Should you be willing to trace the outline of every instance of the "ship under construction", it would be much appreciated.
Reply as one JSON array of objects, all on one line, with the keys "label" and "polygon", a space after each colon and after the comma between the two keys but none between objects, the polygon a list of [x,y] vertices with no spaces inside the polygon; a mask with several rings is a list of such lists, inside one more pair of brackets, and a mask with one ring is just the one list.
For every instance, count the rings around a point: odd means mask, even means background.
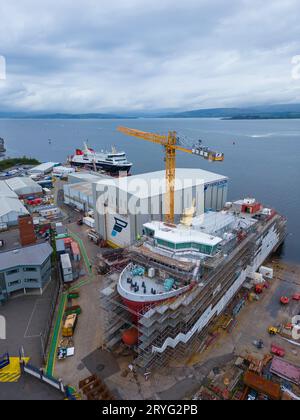
[{"label": "ship under construction", "polygon": [[121,344],[128,346],[133,350],[135,355],[134,364],[139,371],[145,372],[168,365],[172,359],[186,358],[203,349],[210,327],[223,315],[252,275],[258,270],[268,257],[283,244],[286,234],[286,219],[275,210],[262,204],[251,198],[247,198],[238,201],[227,203],[221,211],[208,211],[203,215],[195,215],[195,210],[193,206],[185,211],[179,224],[152,221],[144,225],[144,235],[140,242],[132,246],[127,250],[129,254],[126,265],[119,274],[117,280],[101,291],[101,304],[104,316],[103,331],[105,348],[112,350]]}]

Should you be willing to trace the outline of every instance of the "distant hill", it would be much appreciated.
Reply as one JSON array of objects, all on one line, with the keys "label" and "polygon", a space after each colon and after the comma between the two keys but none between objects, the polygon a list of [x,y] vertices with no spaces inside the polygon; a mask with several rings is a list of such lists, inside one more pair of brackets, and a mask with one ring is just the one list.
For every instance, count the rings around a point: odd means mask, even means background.
[{"label": "distant hill", "polygon": [[[0,112],[0,118],[24,119],[77,119],[75,120],[82,119],[120,119],[125,118],[119,115],[109,114],[91,113],[83,114],[79,114],[57,113],[50,114],[36,113],[28,113]],[[125,117],[128,118],[134,118],[132,117]]]},{"label": "distant hill", "polygon": [[236,119],[285,119],[300,118],[300,104],[284,104],[280,105],[259,106],[240,108],[222,108],[202,109],[175,113],[171,113],[161,116],[165,118],[213,118]]},{"label": "distant hill", "polygon": [[85,119],[125,119],[148,118],[220,118],[233,120],[244,119],[300,119],[300,104],[282,104],[278,105],[270,105],[247,107],[242,107],[201,109],[189,111],[175,112],[152,111],[138,112],[132,112],[116,114],[92,113],[80,113],[76,114],[62,113],[43,113],[39,112],[35,113],[7,112],[0,112],[0,118],[25,119],[72,119],[76,120]]}]

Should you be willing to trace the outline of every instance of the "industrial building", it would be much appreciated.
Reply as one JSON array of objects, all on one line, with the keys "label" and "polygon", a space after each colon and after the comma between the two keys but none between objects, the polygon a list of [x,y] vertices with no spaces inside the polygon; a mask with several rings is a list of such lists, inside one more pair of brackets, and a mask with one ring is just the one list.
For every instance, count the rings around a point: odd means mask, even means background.
[{"label": "industrial building", "polygon": [[93,196],[92,183],[87,182],[76,183],[72,184],[64,185],[64,200],[65,204],[70,205],[78,209],[78,210],[86,212],[94,210],[94,203]]},{"label": "industrial building", "polygon": [[[144,224],[151,221],[163,221],[165,216],[166,186],[165,171],[161,171],[124,178],[103,179],[93,184],[93,198],[96,208],[95,214],[96,230],[112,247],[124,247],[133,244],[139,236],[143,234]],[[227,200],[228,186],[228,178],[224,176],[198,169],[176,169],[175,196],[175,214],[178,222],[184,210],[192,204],[194,198],[196,202],[196,208],[199,215],[206,211],[212,210],[216,211],[222,209]]]},{"label": "industrial building", "polygon": [[96,182],[103,179],[108,179],[113,178],[107,174],[103,174],[91,171],[81,171],[79,172],[69,174],[68,179],[69,183],[73,184],[78,183],[88,182],[91,183]]},{"label": "industrial building", "polygon": [[92,171],[82,171],[80,172],[72,173],[68,174],[68,180],[69,184],[64,186],[64,200],[65,204],[69,205],[74,207],[80,211],[87,212],[94,210],[94,202],[92,184],[100,181],[113,178],[109,175],[97,173]]},{"label": "industrial building", "polygon": [[35,196],[40,196],[44,193],[42,187],[29,177],[15,177],[5,181],[9,188],[21,199],[26,198],[32,196],[37,197]]},{"label": "industrial building", "polygon": [[47,163],[43,163],[29,170],[28,173],[34,175],[44,175],[52,172],[53,168],[59,165],[59,163],[49,162],[45,162]]},{"label": "industrial building", "polygon": [[52,249],[50,245],[46,242],[16,249],[0,253],[0,303],[4,303],[13,294],[20,291],[26,293],[35,289],[39,290],[41,293],[51,278],[51,259]]},{"label": "industrial building", "polygon": [[3,224],[9,226],[17,225],[19,216],[26,215],[29,213],[22,203],[18,198],[17,194],[11,190],[5,181],[0,181],[0,224]]}]

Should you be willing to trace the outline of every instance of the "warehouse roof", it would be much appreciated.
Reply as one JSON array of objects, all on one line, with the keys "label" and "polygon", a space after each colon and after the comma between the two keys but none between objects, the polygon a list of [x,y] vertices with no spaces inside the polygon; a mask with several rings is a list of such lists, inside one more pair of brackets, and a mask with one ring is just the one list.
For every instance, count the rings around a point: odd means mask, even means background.
[{"label": "warehouse roof", "polygon": [[30,173],[45,173],[52,170],[55,166],[59,165],[59,163],[50,162],[46,162],[39,165],[30,169],[29,172]]},{"label": "warehouse roof", "polygon": [[2,217],[9,214],[9,213],[14,212],[18,213],[20,215],[25,215],[29,214],[27,210],[21,202],[21,201],[16,198],[6,197],[5,198],[5,199],[0,200],[0,217]]},{"label": "warehouse roof", "polygon": [[113,178],[108,175],[92,172],[80,172],[76,173],[72,173],[70,176],[69,174],[69,180],[71,183],[92,182],[96,182],[100,180]]},{"label": "warehouse roof", "polygon": [[11,251],[4,252],[0,253],[0,266],[2,271],[9,269],[13,267],[22,266],[39,266],[45,262],[47,258],[51,255],[53,251],[49,243],[45,242],[43,243],[25,247]]},{"label": "warehouse roof", "polygon": [[17,194],[9,188],[9,187],[6,182],[7,181],[0,181],[0,198],[7,197],[14,198],[18,198]]},{"label": "warehouse roof", "polygon": [[93,197],[92,183],[88,182],[81,182],[83,183],[71,184],[66,184],[68,185],[64,186],[64,190],[66,190],[68,189],[77,191],[87,196]]},{"label": "warehouse roof", "polygon": [[42,192],[42,187],[39,185],[29,177],[15,177],[10,179],[6,180],[6,182],[9,187],[12,190],[18,194],[26,194]]},{"label": "warehouse roof", "polygon": [[[166,192],[166,171],[157,171],[128,177],[107,179],[98,181],[95,188],[101,189],[101,186],[106,185],[114,187],[127,192],[139,198],[153,197]],[[221,182],[223,183],[228,181],[228,177],[207,171],[199,169],[180,168],[176,170],[176,176],[175,191],[193,186],[214,184]]]}]

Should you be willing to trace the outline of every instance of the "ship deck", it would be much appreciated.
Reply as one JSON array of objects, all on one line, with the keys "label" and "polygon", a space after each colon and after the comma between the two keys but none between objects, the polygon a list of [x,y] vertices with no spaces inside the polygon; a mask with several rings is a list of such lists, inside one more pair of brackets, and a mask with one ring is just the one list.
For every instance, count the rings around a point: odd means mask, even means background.
[{"label": "ship deck", "polygon": [[[131,285],[132,284],[127,283],[127,281],[126,274],[122,279],[122,285],[125,291],[129,293],[132,293],[136,295],[153,295],[150,290],[154,289],[156,292],[156,294],[160,294],[165,292],[164,286],[162,282],[158,279],[156,278],[152,278],[154,279],[144,276],[131,276],[133,283],[137,283],[137,286],[139,286],[139,291],[135,292]],[[142,284],[144,283],[146,287],[146,293],[144,293],[144,290]]]},{"label": "ship deck", "polygon": [[[118,286],[118,292],[122,297],[131,301],[140,302],[151,302],[160,301],[174,297],[179,295],[189,288],[189,286],[180,287],[177,289],[172,288],[170,291],[166,291],[164,287],[164,281],[156,277],[150,278],[145,276],[132,276],[132,266],[130,263],[123,271],[120,276]],[[138,292],[134,290],[136,289],[127,281],[129,278],[132,279],[134,284],[136,283],[139,288]],[[146,291],[144,293],[143,281],[146,287]],[[152,293],[154,289],[156,293]]]}]

